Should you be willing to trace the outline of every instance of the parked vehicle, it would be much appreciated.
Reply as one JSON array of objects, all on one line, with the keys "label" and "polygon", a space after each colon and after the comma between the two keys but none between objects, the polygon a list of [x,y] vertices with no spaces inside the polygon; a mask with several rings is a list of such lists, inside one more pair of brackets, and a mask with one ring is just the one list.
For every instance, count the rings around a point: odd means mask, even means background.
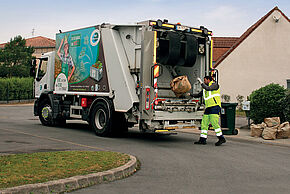
[{"label": "parked vehicle", "polygon": [[162,133],[175,133],[175,128],[200,126],[204,107],[200,99],[190,99],[185,96],[176,97],[170,87],[170,82],[175,76],[186,75],[192,84],[191,93],[198,93],[202,89],[195,79],[211,74],[212,48],[210,38],[212,32],[203,27],[195,28],[178,24],[171,24],[166,21],[159,20],[155,21],[150,20],[133,25],[120,25],[104,24],[56,34],[56,51],[41,55],[35,80],[35,94],[36,100],[34,108],[34,115],[38,116],[43,125],[64,124],[67,119],[81,119],[87,121],[98,135],[105,136],[115,133],[127,131],[129,127],[138,124],[141,132]]}]

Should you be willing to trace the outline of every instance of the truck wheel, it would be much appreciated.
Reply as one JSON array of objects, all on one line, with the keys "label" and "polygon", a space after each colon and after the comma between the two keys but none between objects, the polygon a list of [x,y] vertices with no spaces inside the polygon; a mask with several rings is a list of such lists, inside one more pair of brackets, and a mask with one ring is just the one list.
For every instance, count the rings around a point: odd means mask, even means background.
[{"label": "truck wheel", "polygon": [[94,106],[91,113],[90,124],[93,129],[98,136],[107,136],[111,135],[112,131],[112,111],[108,104],[102,101],[98,101]]},{"label": "truck wheel", "polygon": [[39,118],[42,124],[46,126],[52,126],[54,122],[53,121],[52,112],[52,108],[50,104],[49,100],[44,100],[44,101],[40,103],[39,112]]}]

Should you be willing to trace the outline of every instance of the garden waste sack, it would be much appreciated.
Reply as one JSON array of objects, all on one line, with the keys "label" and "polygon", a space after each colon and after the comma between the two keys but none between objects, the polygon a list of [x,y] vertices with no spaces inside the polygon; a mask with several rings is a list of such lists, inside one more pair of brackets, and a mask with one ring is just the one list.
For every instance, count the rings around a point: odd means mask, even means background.
[{"label": "garden waste sack", "polygon": [[290,137],[290,126],[289,122],[285,122],[281,124],[278,128],[277,135],[277,139],[281,139]]},{"label": "garden waste sack", "polygon": [[264,121],[266,123],[268,127],[273,127],[279,125],[280,125],[280,118],[278,117],[274,117],[270,118],[265,118]]},{"label": "garden waste sack", "polygon": [[256,124],[258,125],[253,124],[250,126],[251,132],[251,136],[254,137],[261,137],[262,135],[262,133],[265,127],[266,129],[267,125],[263,122],[262,124]]},{"label": "garden waste sack", "polygon": [[170,84],[171,90],[175,93],[176,97],[180,97],[183,94],[187,92],[191,89],[191,85],[189,81],[187,76],[180,76],[175,78],[170,82]]},{"label": "garden waste sack", "polygon": [[278,126],[274,126],[276,127],[267,127],[263,130],[262,134],[262,138],[266,140],[272,140],[276,139],[277,132],[278,128]]}]

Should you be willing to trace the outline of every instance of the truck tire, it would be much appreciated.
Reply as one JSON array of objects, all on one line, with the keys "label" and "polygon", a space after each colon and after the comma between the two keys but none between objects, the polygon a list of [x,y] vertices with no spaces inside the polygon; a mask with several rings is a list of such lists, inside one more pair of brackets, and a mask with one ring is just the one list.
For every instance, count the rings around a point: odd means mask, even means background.
[{"label": "truck tire", "polygon": [[109,104],[104,101],[98,101],[94,106],[90,115],[90,124],[92,128],[95,132],[97,136],[110,136],[112,133],[112,109],[109,105]]},{"label": "truck tire", "polygon": [[49,100],[47,99],[43,100],[40,104],[39,109],[39,118],[42,124],[46,126],[51,126],[55,123],[54,122],[52,115],[52,108]]}]

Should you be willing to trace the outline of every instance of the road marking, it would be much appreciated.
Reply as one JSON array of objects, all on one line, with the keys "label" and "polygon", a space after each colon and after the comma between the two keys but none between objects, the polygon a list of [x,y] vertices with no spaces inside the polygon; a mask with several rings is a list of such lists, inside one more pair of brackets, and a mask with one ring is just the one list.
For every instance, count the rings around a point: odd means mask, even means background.
[{"label": "road marking", "polygon": [[21,134],[22,134],[35,137],[43,139],[45,139],[58,142],[65,143],[78,146],[83,147],[94,149],[100,150],[103,151],[112,151],[107,149],[87,145],[75,143],[70,141],[63,140],[54,138],[41,136],[33,134],[20,131],[17,130],[7,129],[0,128],[0,130],[3,130],[16,133]]}]

